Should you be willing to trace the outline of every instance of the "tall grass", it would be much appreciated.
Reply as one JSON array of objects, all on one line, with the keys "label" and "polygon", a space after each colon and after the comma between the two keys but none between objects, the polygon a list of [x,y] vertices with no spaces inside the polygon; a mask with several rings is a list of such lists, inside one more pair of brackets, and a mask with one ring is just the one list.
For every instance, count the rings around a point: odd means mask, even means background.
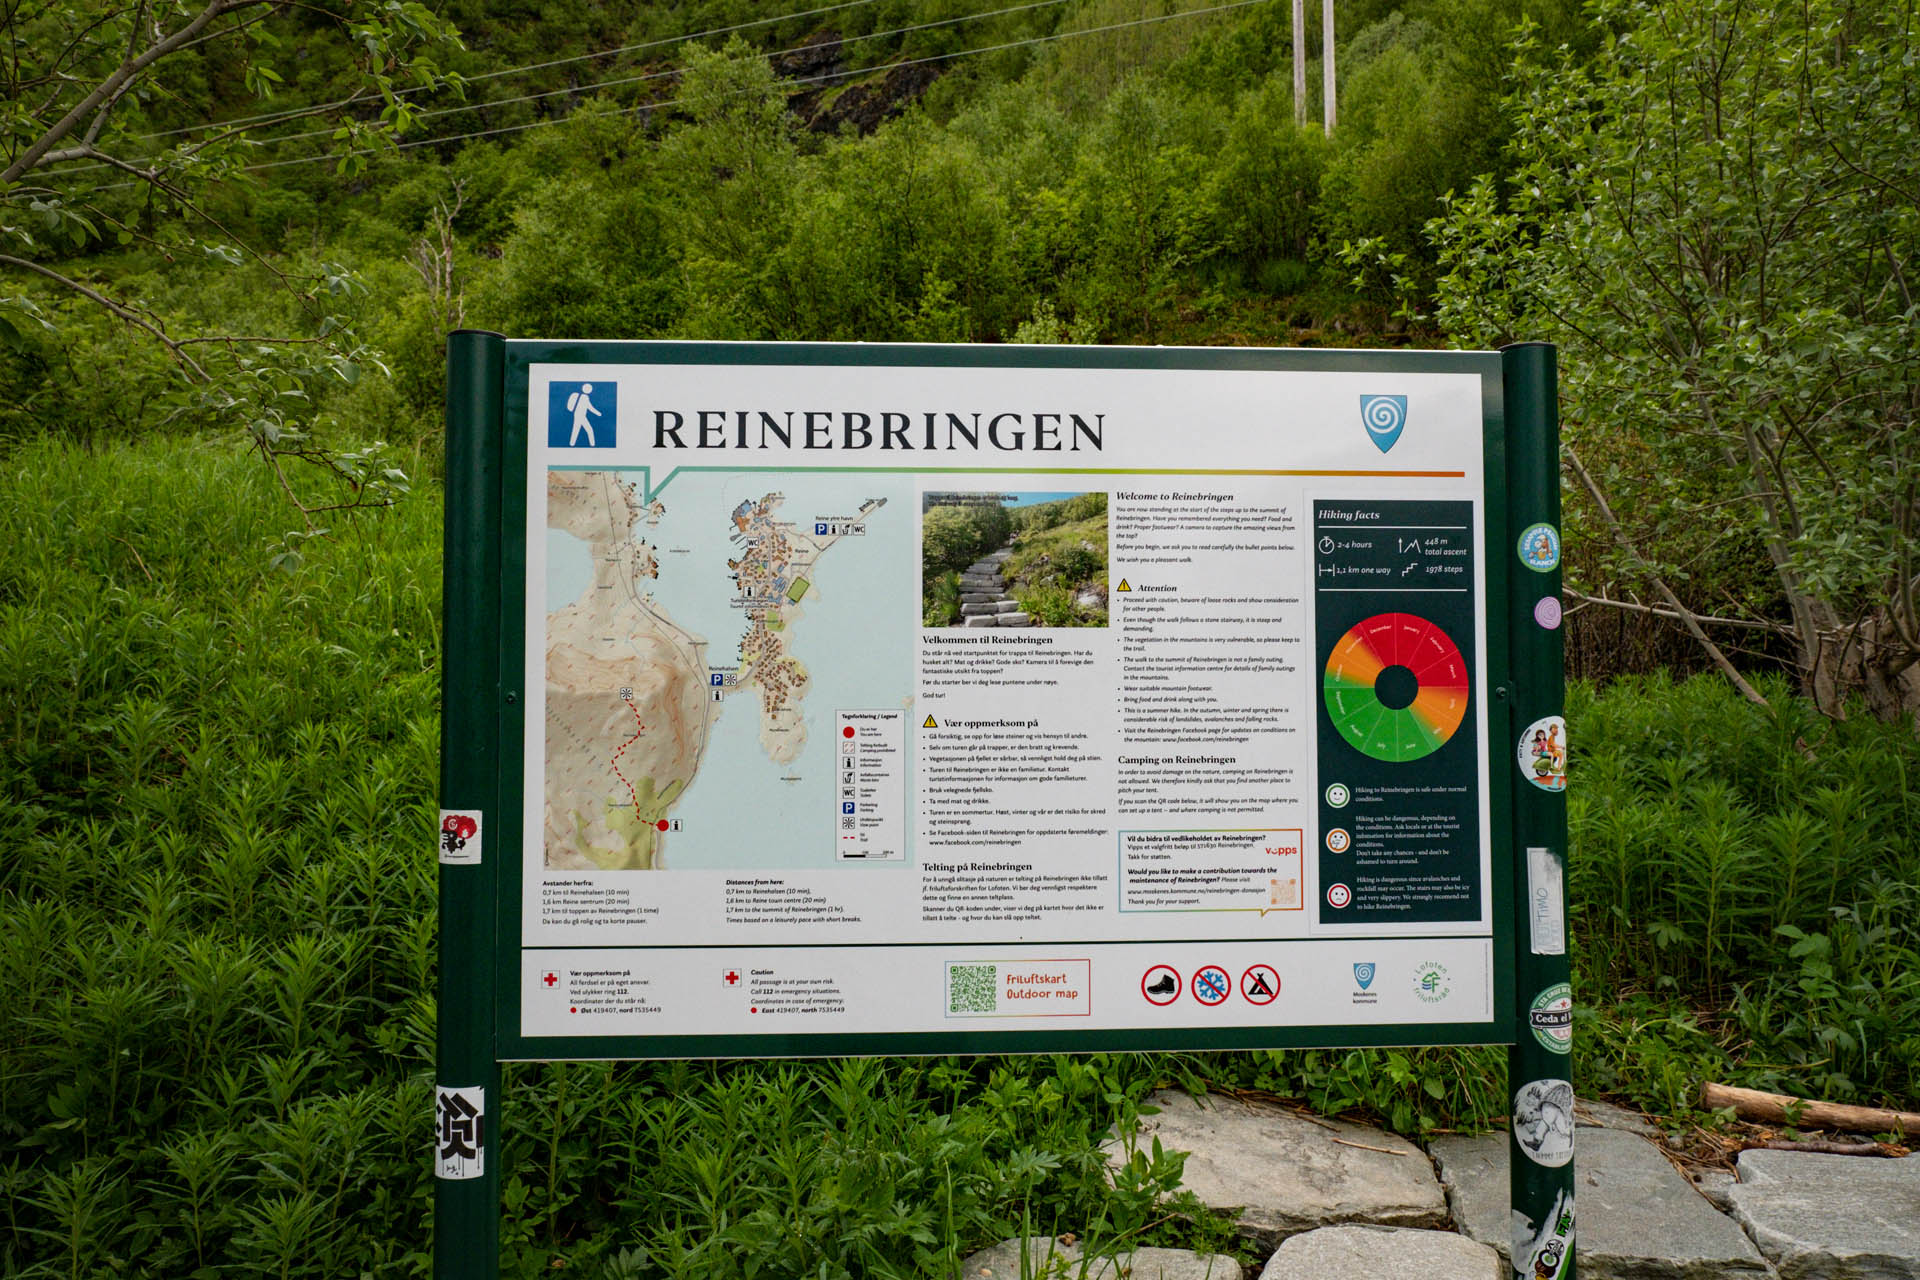
[{"label": "tall grass", "polygon": [[1835,723],[1817,715],[1779,679],[1761,682],[1774,713],[1752,706],[1716,677],[1678,683],[1656,676],[1620,680],[1602,695],[1576,684],[1568,696],[1575,771],[1568,794],[1572,845],[1570,886],[1580,1002],[1589,1008],[1596,1078],[1659,1106],[1686,1105],[1699,1080],[1668,1079],[1672,1052],[1694,1062],[1679,1077],[1718,1070],[1757,1083],[1847,1100],[1909,1102],[1920,1094],[1920,838],[1912,786],[1920,777],[1920,750],[1910,725],[1882,723],[1861,712]]}]

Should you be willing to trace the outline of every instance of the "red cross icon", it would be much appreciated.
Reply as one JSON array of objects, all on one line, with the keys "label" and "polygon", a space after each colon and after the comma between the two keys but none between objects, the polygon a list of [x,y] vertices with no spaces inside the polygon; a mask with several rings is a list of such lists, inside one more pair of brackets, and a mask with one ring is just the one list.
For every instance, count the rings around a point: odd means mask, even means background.
[{"label": "red cross icon", "polygon": [[542,981],[544,985],[550,989],[557,985],[559,978],[558,973],[551,971],[547,971],[543,976]]},{"label": "red cross icon", "polygon": [[724,972],[723,977],[724,983],[729,986],[737,985],[740,976],[736,970],[729,969]]}]

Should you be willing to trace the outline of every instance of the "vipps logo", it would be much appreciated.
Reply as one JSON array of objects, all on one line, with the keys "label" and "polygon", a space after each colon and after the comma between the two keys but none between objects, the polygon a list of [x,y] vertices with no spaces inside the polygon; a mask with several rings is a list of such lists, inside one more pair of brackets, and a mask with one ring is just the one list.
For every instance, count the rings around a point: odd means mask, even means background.
[{"label": "vipps logo", "polygon": [[1360,397],[1361,418],[1370,439],[1382,453],[1388,452],[1399,439],[1406,424],[1408,396],[1404,395],[1364,395]]},{"label": "vipps logo", "polygon": [[548,444],[550,448],[610,448],[617,444],[617,384],[611,382],[555,381],[549,384],[548,403]]},{"label": "vipps logo", "polygon": [[1436,962],[1426,962],[1415,967],[1414,993],[1423,1003],[1436,1004],[1446,999],[1452,993],[1447,967]]}]

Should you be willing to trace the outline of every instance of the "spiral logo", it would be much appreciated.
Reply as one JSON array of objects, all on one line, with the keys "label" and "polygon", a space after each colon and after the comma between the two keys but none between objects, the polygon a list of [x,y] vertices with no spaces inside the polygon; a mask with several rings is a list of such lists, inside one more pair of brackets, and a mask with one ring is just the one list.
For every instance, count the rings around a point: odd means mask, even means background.
[{"label": "spiral logo", "polygon": [[1390,450],[1399,438],[1405,426],[1407,411],[1407,397],[1403,395],[1367,395],[1360,398],[1362,422],[1376,446],[1384,453]]}]

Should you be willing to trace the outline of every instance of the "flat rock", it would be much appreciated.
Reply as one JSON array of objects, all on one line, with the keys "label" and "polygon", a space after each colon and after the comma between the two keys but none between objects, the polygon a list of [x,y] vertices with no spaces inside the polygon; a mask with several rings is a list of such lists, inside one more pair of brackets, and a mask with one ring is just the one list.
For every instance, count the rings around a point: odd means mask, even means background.
[{"label": "flat rock", "polygon": [[[1766,1276],[1771,1269],[1736,1224],[1715,1210],[1652,1144],[1635,1134],[1608,1128],[1582,1129],[1575,1147],[1576,1252],[1579,1274],[1591,1280],[1719,1280],[1723,1277]],[[1455,1222],[1468,1237],[1494,1247],[1504,1258],[1511,1246],[1507,1134],[1495,1133],[1473,1138],[1441,1137],[1431,1147]]]},{"label": "flat rock", "polygon": [[1034,625],[1029,614],[1017,611],[997,613],[998,625],[1004,627],[1028,627]]},{"label": "flat rock", "polygon": [[[1425,1154],[1405,1140],[1372,1128],[1340,1122],[1306,1120],[1275,1106],[1215,1094],[1201,1103],[1180,1091],[1162,1090],[1147,1099],[1160,1112],[1142,1117],[1137,1142],[1146,1147],[1157,1137],[1165,1149],[1188,1152],[1182,1185],[1212,1209],[1238,1209],[1240,1232],[1270,1245],[1317,1227],[1357,1222],[1412,1226],[1439,1226],[1446,1218],[1446,1201]],[[1127,1157],[1116,1139],[1107,1144],[1109,1162],[1118,1164]]]},{"label": "flat rock", "polygon": [[1022,1240],[1006,1239],[963,1260],[958,1280],[1021,1280],[1054,1276],[1088,1280],[1245,1280],[1242,1266],[1226,1255],[1200,1254],[1185,1250],[1147,1247],[1112,1257],[1087,1258],[1078,1242],[1066,1243],[1047,1237],[1029,1237],[1024,1241],[1028,1264],[1024,1274],[1021,1265]]},{"label": "flat rock", "polygon": [[1648,1138],[1655,1138],[1659,1132],[1658,1126],[1646,1116],[1632,1110],[1599,1100],[1575,1099],[1575,1117],[1577,1126],[1614,1129],[1632,1133]]},{"label": "flat rock", "polygon": [[1500,1257],[1492,1248],[1445,1231],[1346,1225],[1318,1229],[1286,1239],[1259,1275],[1259,1280],[1498,1280],[1505,1275]]},{"label": "flat rock", "polygon": [[961,612],[963,617],[997,616],[1001,611],[997,609],[994,603],[985,601],[976,603],[962,603]]},{"label": "flat rock", "polygon": [[997,597],[994,593],[982,592],[964,592],[959,595],[959,600],[962,605],[972,604],[993,603]]},{"label": "flat rock", "polygon": [[963,618],[963,625],[969,629],[998,626],[998,615],[981,615],[967,616]]},{"label": "flat rock", "polygon": [[1734,1214],[1786,1280],[1908,1280],[1920,1276],[1920,1157],[1910,1156],[1898,1160],[1750,1149],[1739,1155],[1737,1182],[1726,1190]]},{"label": "flat rock", "polygon": [[1013,600],[1002,600],[995,603],[995,607],[998,612],[1005,613],[1016,612],[1020,610],[1020,606],[1018,602]]}]

